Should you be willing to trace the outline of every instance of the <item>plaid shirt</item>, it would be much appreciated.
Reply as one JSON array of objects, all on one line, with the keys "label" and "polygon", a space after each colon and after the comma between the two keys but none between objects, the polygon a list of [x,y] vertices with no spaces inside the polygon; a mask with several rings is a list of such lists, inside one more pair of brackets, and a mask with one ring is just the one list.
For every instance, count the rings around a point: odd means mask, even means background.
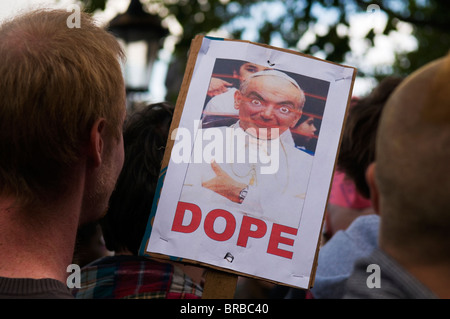
[{"label": "plaid shirt", "polygon": [[164,263],[139,256],[114,256],[112,257],[104,257],[84,267],[81,271],[81,288],[75,288],[71,291],[75,297],[79,299],[88,299],[111,298],[115,299],[124,298],[153,299],[197,299],[201,298],[202,292],[202,288],[196,284],[180,269],[169,263]]}]

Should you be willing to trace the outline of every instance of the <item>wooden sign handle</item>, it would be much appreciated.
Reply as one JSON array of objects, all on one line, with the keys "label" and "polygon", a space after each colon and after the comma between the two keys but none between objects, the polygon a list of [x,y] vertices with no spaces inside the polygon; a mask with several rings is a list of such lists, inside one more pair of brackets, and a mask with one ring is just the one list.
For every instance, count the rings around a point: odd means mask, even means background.
[{"label": "wooden sign handle", "polygon": [[233,274],[213,269],[207,269],[205,277],[205,282],[202,297],[202,299],[233,299],[234,297],[238,276]]}]

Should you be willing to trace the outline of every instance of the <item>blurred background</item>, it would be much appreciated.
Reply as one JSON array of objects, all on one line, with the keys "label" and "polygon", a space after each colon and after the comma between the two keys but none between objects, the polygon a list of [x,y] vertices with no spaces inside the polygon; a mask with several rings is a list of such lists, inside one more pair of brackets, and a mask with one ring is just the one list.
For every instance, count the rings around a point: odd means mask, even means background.
[{"label": "blurred background", "polygon": [[353,96],[365,96],[384,77],[390,75],[407,75],[429,61],[446,54],[450,47],[450,1],[438,0],[389,0],[379,1],[357,0],[291,0],[281,1],[271,0],[261,1],[239,0],[99,0],[0,0],[0,21],[30,8],[52,6],[64,7],[70,12],[76,13],[76,7],[92,13],[105,28],[109,28],[122,42],[128,52],[128,60],[124,68],[130,108],[136,103],[160,102],[164,100],[175,103],[182,80],[191,39],[198,34],[225,38],[242,39],[294,50],[333,62],[358,67],[358,73],[353,92]]}]

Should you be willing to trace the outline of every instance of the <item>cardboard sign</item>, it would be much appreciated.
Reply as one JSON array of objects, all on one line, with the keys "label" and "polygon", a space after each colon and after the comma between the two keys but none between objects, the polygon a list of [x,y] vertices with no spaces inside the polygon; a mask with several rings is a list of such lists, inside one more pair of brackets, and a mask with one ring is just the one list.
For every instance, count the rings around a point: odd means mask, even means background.
[{"label": "cardboard sign", "polygon": [[154,207],[141,248],[141,255],[164,255],[238,274],[264,279],[281,284],[308,289],[313,283],[315,264],[327,200],[343,124],[356,73],[355,69],[286,50],[249,42],[219,39],[198,36],[193,41],[181,91],[177,103],[160,179],[160,195],[155,197]]}]

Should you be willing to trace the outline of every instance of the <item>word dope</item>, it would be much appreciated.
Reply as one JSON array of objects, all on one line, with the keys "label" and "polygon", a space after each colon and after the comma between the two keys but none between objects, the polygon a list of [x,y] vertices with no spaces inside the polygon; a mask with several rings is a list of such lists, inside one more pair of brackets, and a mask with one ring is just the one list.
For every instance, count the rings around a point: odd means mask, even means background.
[{"label": "word dope", "polygon": [[[206,214],[203,225],[205,234],[210,238],[216,241],[227,241],[234,235],[237,223],[234,215],[227,211],[222,209],[215,209]],[[195,231],[199,228],[203,216],[200,207],[194,204],[180,201],[177,206],[171,230],[176,232],[187,233],[191,233]],[[283,233],[297,236],[297,229],[290,227],[273,223],[271,232],[267,249],[267,253],[291,259],[294,252],[279,248],[279,244],[283,244],[289,246],[293,246],[294,239],[282,236]],[[236,246],[246,247],[248,242],[249,238],[261,239],[267,234],[267,224],[262,220],[244,215],[242,219]],[[226,224],[225,229],[221,232],[217,232],[214,228],[214,224],[218,218],[223,218]],[[182,223],[187,213],[190,214],[190,221],[186,226]]]}]

